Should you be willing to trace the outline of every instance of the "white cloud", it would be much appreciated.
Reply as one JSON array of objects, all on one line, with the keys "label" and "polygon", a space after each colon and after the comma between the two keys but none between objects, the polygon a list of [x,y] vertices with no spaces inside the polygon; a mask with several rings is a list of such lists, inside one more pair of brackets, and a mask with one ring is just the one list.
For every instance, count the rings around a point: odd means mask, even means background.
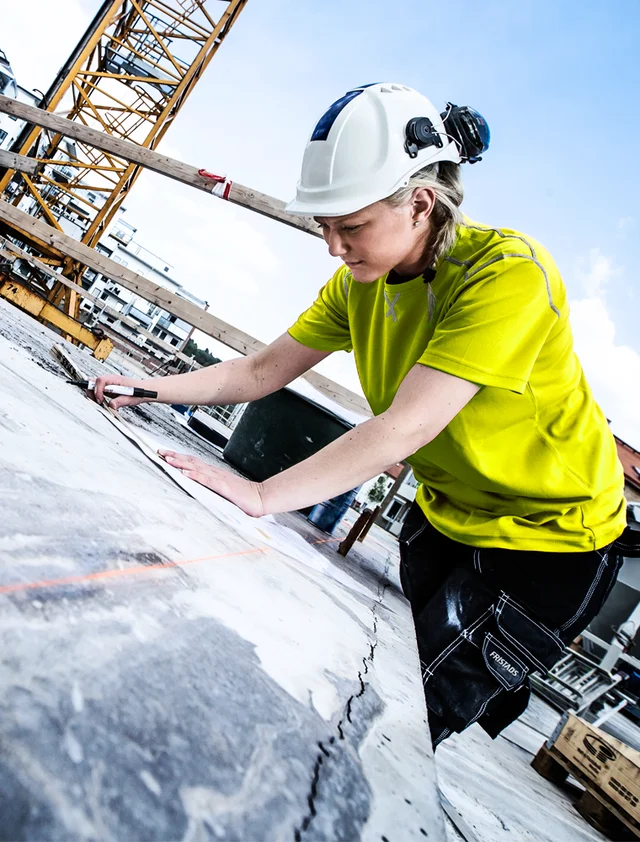
[{"label": "white cloud", "polygon": [[622,268],[616,265],[613,259],[602,254],[598,248],[591,248],[586,258],[582,258],[578,264],[577,275],[588,298],[602,296],[606,293],[606,289],[612,279],[622,274]]},{"label": "white cloud", "polygon": [[605,290],[610,280],[621,272],[612,259],[605,256],[596,249],[592,249],[587,259],[581,263],[578,273],[582,280],[585,293],[583,298],[571,302],[571,319],[575,342],[575,348],[596,398],[611,422],[613,431],[621,438],[636,448],[640,448],[640,390],[636,387],[640,380],[640,355],[632,347],[616,344],[616,329],[607,307]]},{"label": "white cloud", "polygon": [[0,48],[5,52],[20,85],[28,89],[36,88],[44,92],[54,80],[56,74],[67,58],[85,30],[90,20],[90,15],[81,0],[30,0],[20,3],[3,2],[1,17]]},{"label": "white cloud", "polygon": [[624,234],[625,234],[632,230],[636,225],[637,221],[635,217],[631,216],[625,216],[618,219],[617,228]]}]

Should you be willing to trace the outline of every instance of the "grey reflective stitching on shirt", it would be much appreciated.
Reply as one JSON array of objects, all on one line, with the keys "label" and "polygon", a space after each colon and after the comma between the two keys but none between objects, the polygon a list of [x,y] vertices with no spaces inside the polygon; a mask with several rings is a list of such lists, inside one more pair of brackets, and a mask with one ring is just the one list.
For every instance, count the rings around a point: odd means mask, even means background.
[{"label": "grey reflective stitching on shirt", "polygon": [[506,235],[502,230],[496,228],[471,225],[464,223],[465,227],[476,230],[487,232],[492,231],[496,233],[504,239],[512,238],[514,239],[518,239],[525,243],[531,252],[532,257],[536,260],[536,254],[530,242],[523,236],[511,233]]},{"label": "grey reflective stitching on shirt", "polygon": [[466,266],[469,268],[472,266],[471,262],[467,260],[462,261],[452,257],[448,256],[449,257],[445,257],[445,260],[459,266]]},{"label": "grey reflective stitching on shirt", "polygon": [[437,305],[437,301],[430,282],[426,284],[427,291],[428,313],[428,323],[430,324],[434,315]]},{"label": "grey reflective stitching on shirt", "polygon": [[388,296],[386,290],[384,292],[384,297],[385,301],[388,306],[385,316],[387,317],[391,316],[395,324],[397,321],[397,315],[394,308],[400,296],[400,292],[396,293],[392,302]]},{"label": "grey reflective stitching on shirt", "polygon": [[350,290],[350,286],[347,279],[353,277],[350,270],[343,275],[343,285],[344,289],[345,297],[348,300]]},{"label": "grey reflective stitching on shirt", "polygon": [[519,258],[532,261],[542,271],[545,281],[550,309],[560,318],[560,312],[553,302],[551,291],[550,284],[546,270],[536,258],[528,255],[517,253],[507,253],[498,255],[473,270],[466,273],[464,280],[468,280],[483,269],[494,263],[507,258]]}]

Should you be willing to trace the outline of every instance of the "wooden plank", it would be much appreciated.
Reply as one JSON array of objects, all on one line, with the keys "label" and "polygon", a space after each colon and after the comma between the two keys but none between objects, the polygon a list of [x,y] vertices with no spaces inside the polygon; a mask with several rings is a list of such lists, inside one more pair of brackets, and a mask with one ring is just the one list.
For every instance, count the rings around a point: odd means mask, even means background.
[{"label": "wooden plank", "polygon": [[312,218],[292,216],[284,212],[284,202],[235,182],[223,179],[224,187],[201,167],[195,167],[133,143],[104,133],[75,121],[71,121],[60,116],[26,104],[0,94],[0,111],[29,122],[46,128],[99,149],[195,188],[214,195],[317,237],[321,237],[318,227]]},{"label": "wooden plank", "polygon": [[609,839],[621,842],[633,841],[637,836],[599,799],[589,790],[585,790],[580,798],[574,805],[578,813],[593,827],[600,831]]},{"label": "wooden plank", "polygon": [[[561,767],[594,797],[598,801],[633,834],[635,838],[640,838],[640,827],[631,816],[608,796],[608,794],[599,789],[589,777],[577,766],[555,749],[547,749],[543,747],[540,752],[546,751],[557,763]],[[578,805],[574,805],[579,812]],[[537,769],[532,761],[532,766]],[[583,817],[588,819],[587,815]]]},{"label": "wooden plank", "polygon": [[91,301],[107,313],[151,340],[156,345],[184,362],[192,363],[194,359],[177,350],[176,347],[166,342],[145,329],[135,320],[106,305],[103,300],[95,296],[69,279],[56,272],[50,267],[40,261],[36,257],[10,242],[6,241],[3,248],[0,244],[0,256],[8,259],[19,258],[30,264],[56,281],[73,290],[82,297]]},{"label": "wooden plank", "polygon": [[[65,254],[127,288],[146,300],[154,303],[231,348],[244,355],[257,352],[267,346],[260,341],[158,285],[119,264],[69,236],[52,228],[44,222],[21,211],[0,198],[0,220],[10,224],[13,229],[57,248]],[[372,413],[364,398],[319,373],[311,371],[302,376],[314,387],[344,407],[367,417]]]},{"label": "wooden plank", "polygon": [[637,832],[640,827],[640,753],[597,728],[572,714],[566,714],[566,720],[548,749],[559,762],[565,762],[573,775],[577,770],[597,797],[602,797],[609,806],[613,804],[625,817],[626,823]]},{"label": "wooden plank", "polygon": [[32,158],[28,157],[6,150],[0,149],[0,167],[4,167],[20,171],[29,175],[34,175],[38,167],[38,161]]}]

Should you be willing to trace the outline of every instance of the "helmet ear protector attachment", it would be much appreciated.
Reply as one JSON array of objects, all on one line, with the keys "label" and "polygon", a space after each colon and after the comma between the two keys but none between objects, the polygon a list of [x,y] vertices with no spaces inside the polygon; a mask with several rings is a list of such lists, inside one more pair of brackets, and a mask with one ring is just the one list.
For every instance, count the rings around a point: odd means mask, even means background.
[{"label": "helmet ear protector attachment", "polygon": [[[444,136],[450,138],[456,143],[462,162],[476,163],[481,160],[481,154],[487,151],[490,141],[490,132],[486,120],[475,110],[467,106],[458,106],[447,102],[447,110],[441,114],[444,125]],[[415,117],[408,122],[405,131],[405,150],[411,159],[417,157],[418,151],[429,146],[435,146],[440,149],[443,145],[443,136],[435,128],[432,121],[425,117]]]}]

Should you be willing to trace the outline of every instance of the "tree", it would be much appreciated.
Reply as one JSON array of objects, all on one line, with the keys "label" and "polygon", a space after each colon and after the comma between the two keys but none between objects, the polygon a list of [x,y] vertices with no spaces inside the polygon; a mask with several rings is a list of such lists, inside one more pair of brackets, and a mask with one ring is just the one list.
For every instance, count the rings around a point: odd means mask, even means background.
[{"label": "tree", "polygon": [[368,496],[368,501],[377,505],[383,501],[386,493],[387,481],[384,475],[380,475],[377,479],[375,484],[369,489]]},{"label": "tree", "polygon": [[221,362],[221,360],[213,355],[206,349],[202,349],[191,339],[189,339],[183,352],[185,355],[193,357],[201,366],[209,366]]}]

